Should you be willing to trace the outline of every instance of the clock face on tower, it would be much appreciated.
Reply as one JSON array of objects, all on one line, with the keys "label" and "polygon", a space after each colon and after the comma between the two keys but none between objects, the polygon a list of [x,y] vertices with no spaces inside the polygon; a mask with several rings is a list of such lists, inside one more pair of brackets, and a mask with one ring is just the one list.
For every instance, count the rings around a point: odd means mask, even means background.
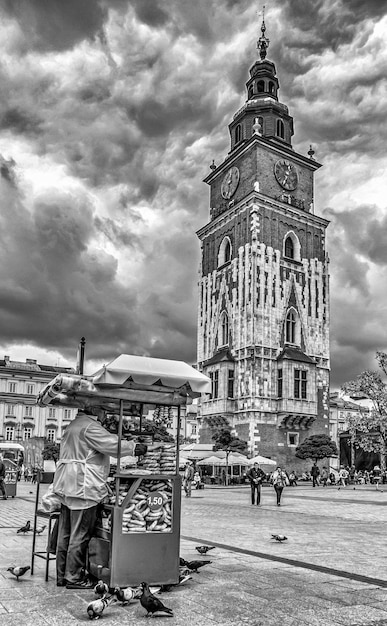
[{"label": "clock face on tower", "polygon": [[298,176],[296,168],[293,164],[288,161],[284,159],[280,159],[275,163],[274,170],[275,176],[280,185],[287,190],[293,190],[297,187],[298,183]]},{"label": "clock face on tower", "polygon": [[222,197],[226,199],[230,199],[235,192],[238,186],[239,182],[240,175],[239,171],[237,167],[233,166],[227,172],[222,182],[221,187],[221,193]]}]

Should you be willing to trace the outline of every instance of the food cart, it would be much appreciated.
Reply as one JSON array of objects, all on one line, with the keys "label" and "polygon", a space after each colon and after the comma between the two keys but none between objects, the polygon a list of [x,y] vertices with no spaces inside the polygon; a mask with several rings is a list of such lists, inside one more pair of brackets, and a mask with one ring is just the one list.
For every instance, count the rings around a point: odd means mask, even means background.
[{"label": "food cart", "polygon": [[[103,508],[101,522],[89,544],[89,565],[91,574],[103,580],[111,587],[137,585],[144,580],[151,584],[172,584],[178,582],[179,572],[181,485],[178,464],[181,408],[203,393],[210,393],[210,379],[183,362],[127,355],[123,354],[92,376],[70,375],[59,375],[41,391],[38,397],[39,405],[56,404],[81,408],[98,407],[106,411],[108,431],[116,424],[118,436],[117,466],[113,478],[113,494]],[[152,420],[162,424],[164,416],[171,420],[172,409],[176,411],[176,429],[174,442],[155,442],[151,432],[145,427]],[[134,458],[125,459],[121,457],[121,438],[134,438],[148,444],[148,452],[137,464]],[[145,417],[153,410],[153,416],[150,420]]]},{"label": "food cart", "polygon": [[17,491],[17,479],[19,467],[19,460],[24,454],[24,449],[22,445],[14,442],[0,442],[0,453],[3,457],[5,468],[5,481],[7,497],[15,498]]}]

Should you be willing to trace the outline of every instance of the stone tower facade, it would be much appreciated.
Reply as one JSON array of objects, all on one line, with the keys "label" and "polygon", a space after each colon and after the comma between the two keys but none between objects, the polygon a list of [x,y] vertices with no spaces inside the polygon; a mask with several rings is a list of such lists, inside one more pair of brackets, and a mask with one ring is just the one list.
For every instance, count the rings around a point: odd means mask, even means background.
[{"label": "stone tower facade", "polygon": [[201,402],[199,412],[200,442],[210,441],[214,428],[229,423],[236,435],[248,442],[250,453],[271,457],[291,469],[304,467],[305,463],[295,458],[295,447],[313,433],[329,433],[329,269],[325,246],[325,232],[329,222],[314,213],[313,197],[314,173],[320,166],[314,158],[312,148],[305,157],[292,149],[293,121],[286,106],[278,100],[279,85],[274,64],[265,57],[268,45],[264,20],[257,45],[260,57],[250,69],[250,77],[246,84],[247,100],[234,116],[229,126],[232,148],[221,165],[213,166],[205,181],[210,187],[210,221],[197,232],[202,248],[199,286],[197,367],[212,379],[212,394]]}]

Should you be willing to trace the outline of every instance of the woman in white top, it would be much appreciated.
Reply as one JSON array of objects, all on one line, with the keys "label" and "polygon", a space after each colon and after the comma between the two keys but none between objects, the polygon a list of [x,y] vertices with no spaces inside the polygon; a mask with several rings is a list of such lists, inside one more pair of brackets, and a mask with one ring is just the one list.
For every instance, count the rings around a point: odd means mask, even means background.
[{"label": "woman in white top", "polygon": [[280,503],[283,489],[285,485],[289,486],[289,480],[286,473],[278,466],[276,470],[272,474],[271,480],[276,493],[277,502],[277,506],[280,506]]}]

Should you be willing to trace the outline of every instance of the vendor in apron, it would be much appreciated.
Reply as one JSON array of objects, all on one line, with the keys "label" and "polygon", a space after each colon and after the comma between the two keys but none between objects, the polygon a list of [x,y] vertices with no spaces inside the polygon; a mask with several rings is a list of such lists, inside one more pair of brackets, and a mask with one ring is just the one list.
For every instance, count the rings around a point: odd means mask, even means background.
[{"label": "vendor in apron", "polygon": [[[88,545],[96,523],[98,505],[108,494],[106,482],[109,474],[109,456],[118,457],[118,436],[107,431],[98,420],[98,415],[102,416],[102,412],[98,409],[79,410],[73,421],[67,426],[61,441],[60,456],[54,478],[53,491],[60,497],[61,503],[56,560],[57,586],[65,586],[70,589],[88,589],[94,586],[85,576]],[[121,452],[123,456],[138,456],[146,453],[147,447],[143,444],[137,444],[133,441],[121,440]]]}]

